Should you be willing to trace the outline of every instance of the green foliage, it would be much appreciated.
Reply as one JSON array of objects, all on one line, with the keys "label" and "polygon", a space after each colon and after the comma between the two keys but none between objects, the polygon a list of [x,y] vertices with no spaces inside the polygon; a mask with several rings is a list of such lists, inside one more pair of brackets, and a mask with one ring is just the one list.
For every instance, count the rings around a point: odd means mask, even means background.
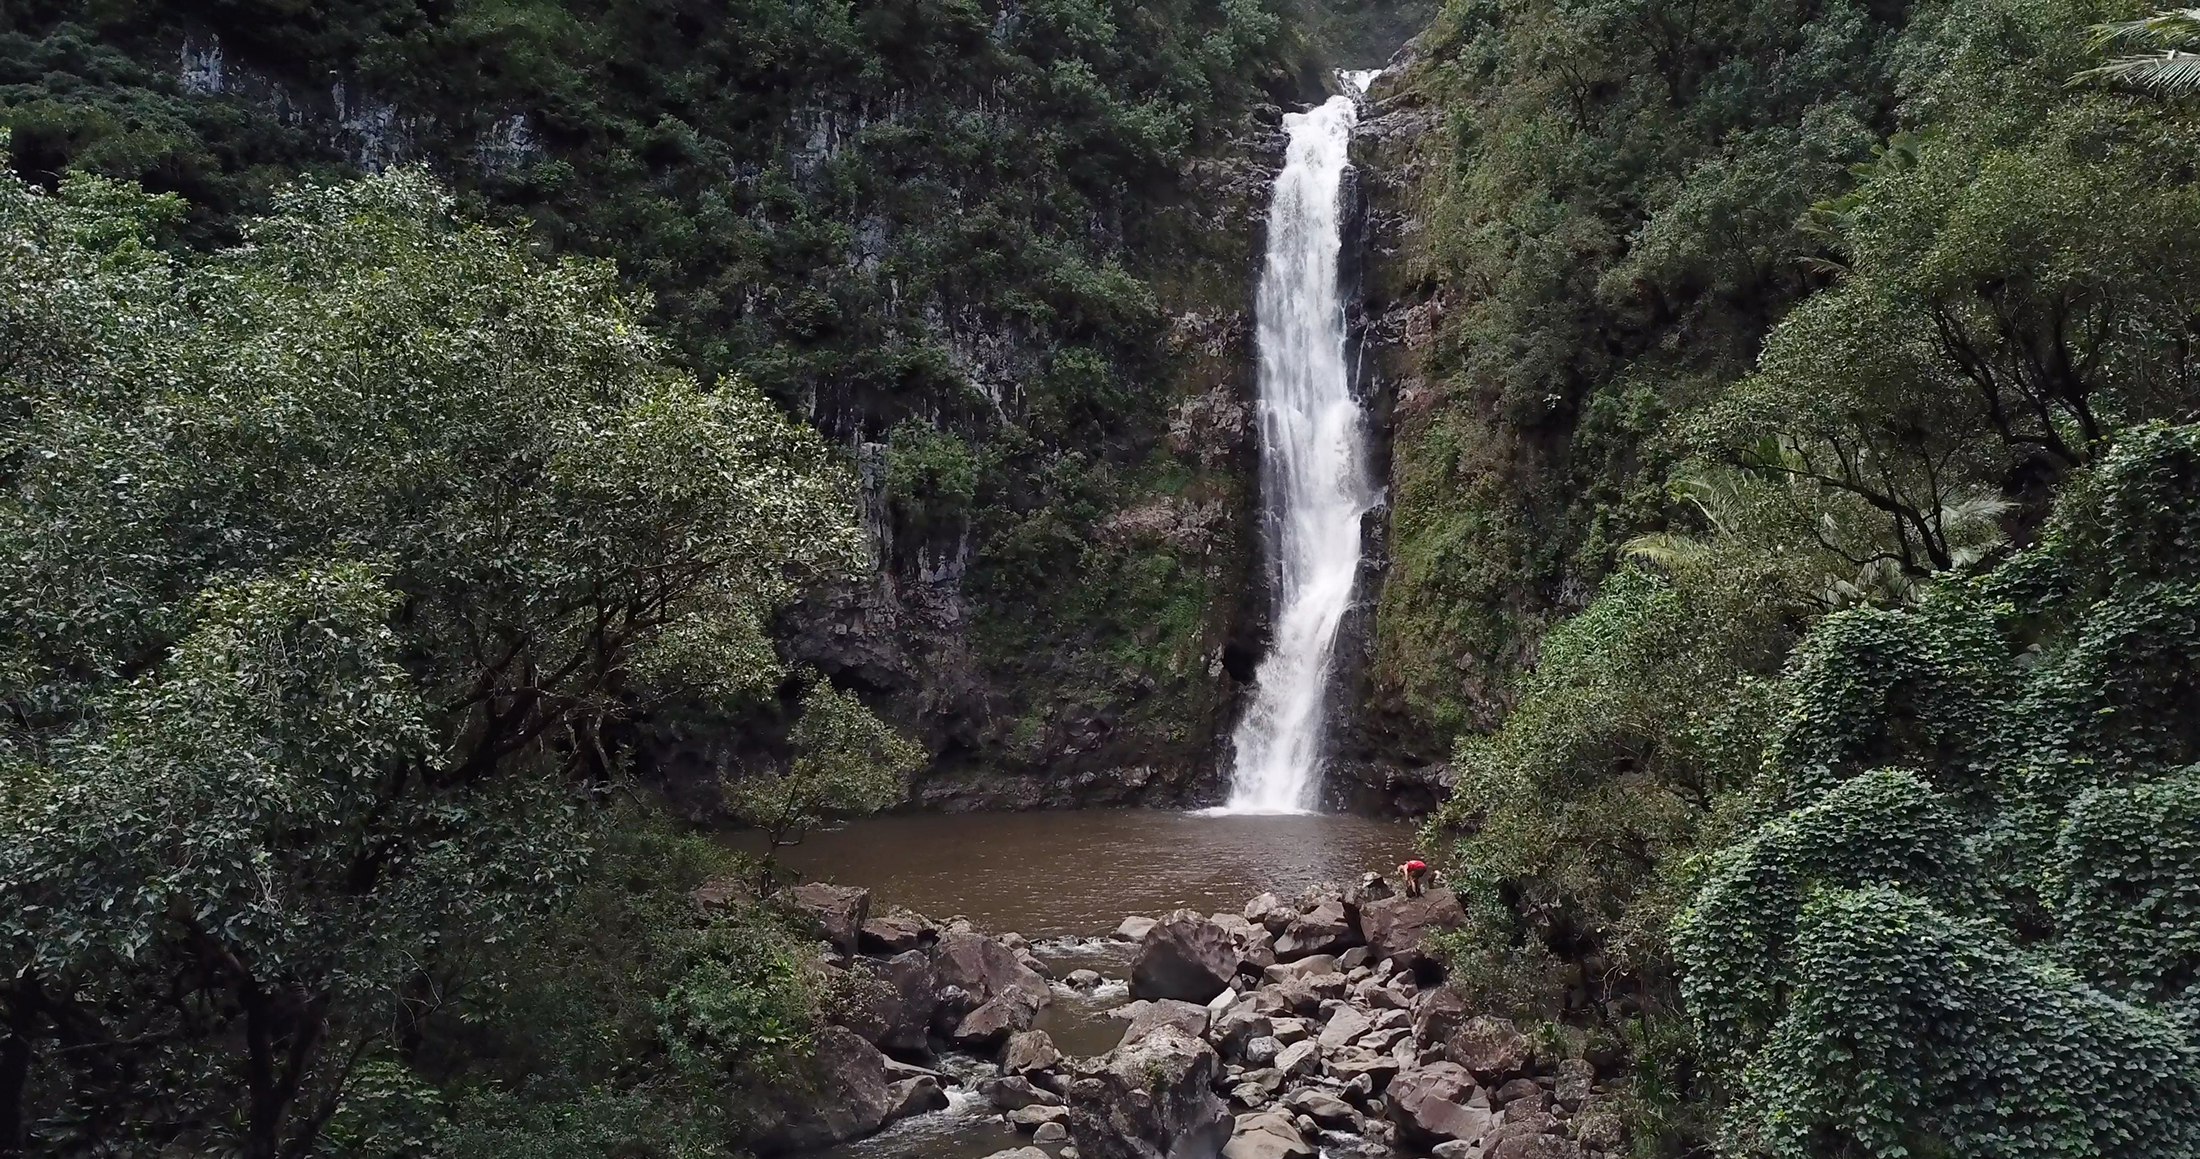
[{"label": "green foliage", "polygon": [[[756,867],[705,836],[682,834],[640,808],[621,808],[597,815],[596,855],[567,903],[498,944],[480,947],[499,986],[430,1011],[409,1074],[427,1089],[413,1093],[409,1118],[387,1103],[362,1102],[349,1121],[386,1135],[393,1123],[421,1122],[412,1133],[433,1143],[418,1150],[451,1155],[599,1155],[623,1153],[721,1157],[745,1127],[728,1092],[764,1090],[797,1072],[822,1005],[810,951],[762,909],[741,900],[700,910],[689,894],[700,884],[748,881]],[[380,1154],[363,1141],[349,1153]]]},{"label": "green foliage", "polygon": [[[1157,453],[1179,394],[1208,390],[1167,343],[1168,312],[1240,310],[1247,232],[1208,160],[1258,131],[1256,107],[1298,98],[1314,79],[1300,5],[1276,0],[856,0],[729,0],[674,9],[640,0],[315,1],[299,5],[61,2],[0,14],[0,123],[17,127],[16,171],[48,185],[73,166],[183,195],[175,239],[199,249],[223,243],[294,174],[344,175],[409,158],[449,176],[467,213],[523,228],[554,251],[615,259],[626,283],[649,292],[644,318],[704,383],[739,376],[859,456],[886,442],[895,548],[880,563],[907,592],[938,580],[941,559],[1022,563],[1035,539],[1073,559],[1098,543],[1101,517],[1064,511],[1060,479],[1104,466],[1127,484],[1107,497],[1120,508],[1149,498],[1133,481]],[[1026,613],[1030,585],[974,583],[963,624],[1006,619],[1020,646],[972,649],[971,662],[1004,699],[1042,701],[1116,681],[1119,651],[1142,648],[1114,617],[1083,614],[1108,599],[1104,576],[1053,566],[1043,570],[1046,617]],[[893,687],[886,699],[909,718],[940,711],[923,688]],[[1196,653],[1235,606],[1218,597],[1181,651]],[[1190,694],[1164,728],[1206,734]],[[938,458],[960,445],[970,464]]]},{"label": "green foliage", "polygon": [[1402,410],[1394,452],[1394,563],[1384,586],[1378,676],[1417,714],[1441,730],[1494,725],[1549,623],[1586,603],[1628,539],[1659,528],[1668,514],[1664,476],[1689,448],[1677,423],[1750,368],[1765,332],[1818,281],[1803,263],[1820,245],[1797,221],[1812,203],[1837,194],[1890,118],[1899,5],[1794,5],[1778,0],[1676,5],[1619,0],[1585,5],[1529,0],[1453,0],[1420,40],[1421,62],[1398,83],[1444,118],[1416,149],[1422,177],[1404,206],[1422,225],[1402,267],[1387,276],[1391,295],[1429,298],[1435,331],[1415,358],[1425,389]]},{"label": "green foliage", "polygon": [[870,713],[854,695],[820,683],[805,691],[791,737],[794,756],[784,767],[749,772],[725,785],[728,809],[735,819],[764,831],[771,847],[798,842],[805,831],[830,819],[872,813],[902,800],[907,776],[923,763],[925,752]]},{"label": "green foliage", "polygon": [[797,584],[856,562],[850,483],[816,440],[738,382],[707,393],[674,368],[601,265],[540,262],[513,236],[455,222],[439,186],[409,170],[360,183],[288,191],[279,214],[244,226],[251,244],[192,261],[164,256],[148,231],[175,220],[176,202],[80,176],[52,195],[0,180],[6,342],[0,513],[0,890],[9,1062],[34,1149],[73,1154],[175,1144],[265,1158],[311,1150],[358,1066],[390,1048],[430,994],[481,984],[480,954],[541,919],[583,876],[590,849],[582,802],[618,771],[619,721],[661,699],[732,696],[777,682],[761,626]]},{"label": "green foliage", "polygon": [[969,445],[955,435],[915,419],[903,421],[892,430],[886,451],[885,494],[895,507],[901,527],[920,535],[933,530],[959,530],[969,519],[977,499],[979,464]]},{"label": "green foliage", "polygon": [[1724,853],[1674,935],[1687,999],[1711,1055],[1741,1091],[1728,1125],[1738,1150],[1799,1156],[1842,1147],[1864,1154],[2194,1154],[2200,1143],[2200,1044],[2194,1041],[2199,912],[2190,902],[2195,831],[2191,786],[2200,737],[2173,703],[2190,696],[2200,651],[2198,428],[2151,426],[2130,431],[2066,497],[2041,543],[1976,580],[1941,586],[1913,612],[1854,610],[1830,616],[1798,651],[1768,772],[1791,808]]},{"label": "green foliage", "polygon": [[2200,42],[2200,11],[2189,9],[2160,10],[2138,19],[2095,25],[2092,47],[2153,50],[2119,56],[2079,74],[2076,79],[2116,82],[2173,96],[2188,95],[2200,86],[2200,54],[2191,50]]},{"label": "green foliage", "polygon": [[[1749,781],[1768,721],[1766,683],[1785,651],[1788,608],[1764,598],[1763,576],[1737,572],[1724,561],[1667,577],[1633,569],[1615,572],[1590,608],[1546,636],[1536,672],[1500,733],[1463,739],[1453,759],[1460,785],[1430,825],[1432,842],[1457,833],[1454,878],[1482,904],[1485,941],[1528,940],[1600,979],[1595,992],[1576,1000],[1602,1003],[1608,990],[1658,984],[1665,920],[1679,900],[1670,874],[1729,795]],[[1706,634],[1705,622],[1719,622],[1728,630]]]}]

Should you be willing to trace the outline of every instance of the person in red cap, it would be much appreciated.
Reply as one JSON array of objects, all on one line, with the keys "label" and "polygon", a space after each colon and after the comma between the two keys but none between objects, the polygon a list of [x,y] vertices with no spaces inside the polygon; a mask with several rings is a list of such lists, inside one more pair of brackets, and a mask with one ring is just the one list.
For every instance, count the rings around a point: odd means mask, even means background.
[{"label": "person in red cap", "polygon": [[1417,859],[1410,859],[1399,866],[1398,871],[1403,881],[1405,894],[1409,897],[1419,897],[1425,892],[1431,871],[1424,861]]}]

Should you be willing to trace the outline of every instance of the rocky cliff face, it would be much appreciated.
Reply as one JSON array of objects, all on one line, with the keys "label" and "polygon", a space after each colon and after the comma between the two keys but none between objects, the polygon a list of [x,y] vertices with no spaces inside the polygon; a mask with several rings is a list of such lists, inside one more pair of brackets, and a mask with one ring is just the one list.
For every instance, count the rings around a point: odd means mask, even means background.
[{"label": "rocky cliff face", "polygon": [[[1013,575],[1000,561],[1004,545],[1032,532],[1030,524],[966,523],[930,535],[899,520],[882,462],[893,450],[881,442],[864,445],[866,518],[881,567],[870,580],[818,593],[785,618],[785,637],[793,657],[874,695],[893,716],[919,730],[937,758],[915,785],[910,808],[952,810],[1191,802],[1215,795],[1218,752],[1263,644],[1267,603],[1258,540],[1251,286],[1258,273],[1267,188],[1281,159],[1280,109],[1261,107],[1222,148],[1184,162],[1169,213],[1182,234],[1201,238],[1196,250],[1146,259],[1170,267],[1155,280],[1164,325],[1151,406],[1155,419],[1108,455],[1113,476],[1103,501],[1084,514],[1093,533],[1074,555],[1055,557],[1056,568]],[[1051,352],[981,331],[965,342],[972,378],[1016,382],[1032,377]]]}]

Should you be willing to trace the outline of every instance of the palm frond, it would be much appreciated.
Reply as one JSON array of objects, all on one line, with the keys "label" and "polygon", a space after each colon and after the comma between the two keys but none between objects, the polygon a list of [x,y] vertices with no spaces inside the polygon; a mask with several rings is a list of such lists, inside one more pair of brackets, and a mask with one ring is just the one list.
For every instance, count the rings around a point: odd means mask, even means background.
[{"label": "palm frond", "polygon": [[2164,9],[2138,19],[2097,24],[2091,28],[2090,44],[2097,51],[2113,47],[2174,49],[2189,46],[2200,40],[2200,8]]},{"label": "palm frond", "polygon": [[2116,58],[2098,67],[2082,71],[2073,77],[2073,83],[2094,81],[2127,85],[2167,96],[2184,96],[2200,90],[2200,52],[2172,49],[2152,54]]},{"label": "palm frond", "polygon": [[1685,536],[1669,533],[1654,533],[1634,537],[1622,545],[1621,552],[1625,556],[1646,561],[1669,570],[1701,559],[1709,552],[1709,546],[1702,541]]}]

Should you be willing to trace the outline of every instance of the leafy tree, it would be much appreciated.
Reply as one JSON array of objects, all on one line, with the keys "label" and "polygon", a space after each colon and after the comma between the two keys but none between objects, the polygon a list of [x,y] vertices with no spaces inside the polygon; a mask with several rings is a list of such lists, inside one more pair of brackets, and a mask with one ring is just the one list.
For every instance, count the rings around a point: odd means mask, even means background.
[{"label": "leafy tree", "polygon": [[421,995],[464,988],[478,947],[506,939],[568,894],[588,863],[584,802],[618,770],[619,721],[666,696],[735,696],[776,682],[761,624],[798,584],[856,560],[849,483],[818,442],[737,381],[706,391],[668,361],[604,266],[537,260],[516,237],[454,221],[448,195],[418,171],[289,192],[236,250],[183,261],[156,246],[181,207],[96,178],[68,177],[55,195],[0,180],[6,343],[0,510],[0,907],[2,1139],[44,1153],[107,1153],[173,1145],[264,1158],[312,1153],[360,1065],[416,1040]]},{"label": "leafy tree", "polygon": [[1851,610],[1827,618],[1799,648],[1766,772],[1784,810],[1720,856],[1674,934],[1687,1000],[1708,1054],[1740,1091],[1729,1125],[1736,1150],[1772,1154],[2192,1154],[2200,1150],[2200,1048],[2190,876],[2195,838],[2190,797],[2200,734],[2177,708],[2200,678],[2199,427],[2151,425],[2125,433],[2094,471],[2072,484],[2042,542],[1975,580],[1941,585],[1914,611]]},{"label": "leafy tree", "polygon": [[832,818],[875,812],[902,799],[906,777],[922,763],[924,752],[870,714],[854,696],[819,682],[802,695],[801,714],[790,734],[794,756],[785,766],[746,773],[726,786],[731,813],[738,819],[765,832],[768,850],[799,842],[806,831]]}]

